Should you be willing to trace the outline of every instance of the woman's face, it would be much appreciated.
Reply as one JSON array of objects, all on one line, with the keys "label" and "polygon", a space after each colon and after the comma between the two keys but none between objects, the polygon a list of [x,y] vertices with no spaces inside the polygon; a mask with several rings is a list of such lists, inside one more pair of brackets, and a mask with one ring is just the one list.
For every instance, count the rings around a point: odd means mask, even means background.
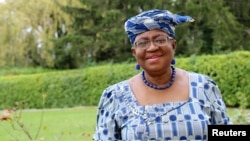
[{"label": "woman's face", "polygon": [[146,71],[156,71],[154,72],[165,70],[169,68],[172,58],[173,60],[175,50],[176,48],[176,41],[173,39],[166,33],[162,31],[158,30],[151,30],[138,35],[137,36],[133,46],[131,50],[139,65]]}]

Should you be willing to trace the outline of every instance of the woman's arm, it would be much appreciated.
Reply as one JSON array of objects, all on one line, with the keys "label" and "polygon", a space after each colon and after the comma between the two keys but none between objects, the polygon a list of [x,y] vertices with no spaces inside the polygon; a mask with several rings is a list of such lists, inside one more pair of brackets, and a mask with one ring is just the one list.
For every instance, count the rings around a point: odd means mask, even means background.
[{"label": "woman's arm", "polygon": [[207,100],[211,103],[210,108],[211,124],[232,124],[232,123],[229,116],[228,116],[226,107],[225,103],[221,94],[221,92],[218,86],[210,77],[206,77],[207,80],[204,85],[204,91],[207,96]]},{"label": "woman's arm", "polygon": [[104,140],[102,141],[111,140],[118,140],[120,137],[120,132],[119,132],[117,124],[115,120],[115,107],[117,106],[115,103],[114,95],[115,95],[114,91],[109,90],[111,89],[105,89],[100,99],[99,105],[98,106],[97,119],[95,132],[93,138],[93,140]]}]

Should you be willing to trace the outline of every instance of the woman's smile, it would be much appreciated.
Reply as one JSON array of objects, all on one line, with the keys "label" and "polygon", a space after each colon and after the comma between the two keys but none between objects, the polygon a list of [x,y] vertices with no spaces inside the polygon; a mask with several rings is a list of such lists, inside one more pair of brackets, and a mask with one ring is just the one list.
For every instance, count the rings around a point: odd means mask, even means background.
[{"label": "woman's smile", "polygon": [[155,55],[153,56],[147,57],[147,61],[149,61],[151,63],[158,62],[161,58],[161,56],[159,55]]}]

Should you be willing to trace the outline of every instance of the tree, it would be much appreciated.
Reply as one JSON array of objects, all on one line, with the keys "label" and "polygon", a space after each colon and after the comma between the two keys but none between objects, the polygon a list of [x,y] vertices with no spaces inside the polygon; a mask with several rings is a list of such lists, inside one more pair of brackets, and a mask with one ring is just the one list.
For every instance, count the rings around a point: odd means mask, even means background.
[{"label": "tree", "polygon": [[229,8],[230,6],[230,12],[236,17],[237,21],[243,25],[245,27],[241,27],[244,29],[238,34],[239,36],[240,37],[244,37],[242,38],[237,39],[242,47],[243,50],[250,50],[250,17],[249,12],[250,14],[250,5],[249,0],[224,0],[225,6],[226,4]]},{"label": "tree", "polygon": [[237,46],[239,45],[239,34],[242,30],[242,25],[239,23],[237,21],[233,14],[230,12],[228,7],[224,5],[222,0],[205,0],[201,1],[197,0],[188,0],[184,1],[178,1],[175,5],[175,11],[179,11],[179,13],[183,13],[187,14],[191,16],[195,19],[195,23],[187,24],[183,25],[181,28],[177,29],[177,38],[179,39],[178,44],[177,53],[185,55],[185,56],[193,54],[214,54],[230,52],[235,50],[242,49],[242,46]]},{"label": "tree", "polygon": [[42,1],[6,0],[6,4],[1,6],[0,25],[2,39],[0,49],[0,65],[25,66],[38,66],[62,69],[77,68],[89,63],[107,61],[119,62],[128,61],[135,61],[130,52],[131,45],[124,30],[124,23],[128,18],[146,10],[153,9],[165,9],[181,15],[191,15],[196,22],[179,25],[176,29],[177,48],[176,53],[177,56],[189,56],[193,54],[212,54],[225,53],[237,50],[250,50],[249,9],[249,4],[242,0],[237,1],[235,0],[186,0],[182,1],[172,0],[167,1],[165,0],[128,0],[124,1],[120,0],[64,0]]},{"label": "tree", "polygon": [[[1,12],[3,13],[1,17],[2,20],[0,21],[5,29],[2,36],[4,40],[1,50],[3,58],[6,58],[3,64],[7,64],[11,66],[34,66],[53,67],[54,64],[53,59],[54,56],[53,51],[53,44],[51,43],[51,39],[54,38],[54,34],[57,33],[58,28],[62,22],[67,21],[67,17],[63,17],[63,15],[58,7],[56,7],[53,1],[37,1],[15,0],[6,0],[4,4],[0,5],[2,9]],[[67,0],[60,1],[66,3]]]},{"label": "tree", "polygon": [[[114,9],[113,6],[117,4],[116,2],[107,0],[100,2],[101,1],[83,0],[79,0],[80,5],[74,6],[67,6],[61,5],[57,0],[57,3],[62,9],[66,13],[71,16],[73,23],[68,26],[71,32],[63,37],[55,41],[55,45],[57,46],[58,52],[60,52],[60,46],[64,46],[70,43],[70,49],[67,50],[67,53],[61,53],[62,59],[58,65],[65,68],[69,67],[72,68],[79,67],[84,61],[85,63],[92,62],[97,62],[113,58],[114,59],[117,55],[115,54],[122,54],[121,44],[125,43],[120,35],[125,35],[123,30],[121,28],[121,21],[116,19],[124,17],[122,12],[118,9]],[[67,66],[63,66],[59,64],[67,64]],[[75,64],[72,63],[75,62]]]}]

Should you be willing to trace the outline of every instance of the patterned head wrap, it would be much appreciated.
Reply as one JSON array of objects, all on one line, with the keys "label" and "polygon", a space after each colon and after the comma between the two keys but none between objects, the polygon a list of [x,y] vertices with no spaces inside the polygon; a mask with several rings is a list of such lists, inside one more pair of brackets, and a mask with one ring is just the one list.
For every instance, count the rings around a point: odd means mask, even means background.
[{"label": "patterned head wrap", "polygon": [[152,9],[154,10],[145,11],[135,16],[130,18],[126,21],[124,26],[125,28],[125,30],[130,40],[131,44],[133,44],[136,37],[138,35],[141,33],[151,30],[155,29],[159,29],[165,32],[170,36],[174,38],[175,38],[175,33],[174,31],[176,26],[181,23],[189,22],[193,22],[194,20],[192,17],[188,16],[183,16],[175,14],[173,14],[169,11],[168,10],[164,10]]}]

